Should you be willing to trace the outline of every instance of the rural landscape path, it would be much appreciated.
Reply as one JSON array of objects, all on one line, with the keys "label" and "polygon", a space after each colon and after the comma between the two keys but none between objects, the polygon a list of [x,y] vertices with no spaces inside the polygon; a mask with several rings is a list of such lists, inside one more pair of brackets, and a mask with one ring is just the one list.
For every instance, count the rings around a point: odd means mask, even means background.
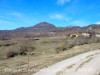
[{"label": "rural landscape path", "polygon": [[53,65],[46,68],[41,69],[40,71],[34,74],[31,75],[99,75],[100,73],[100,50],[94,50],[96,51],[92,51],[78,55],[74,57],[64,60]]}]

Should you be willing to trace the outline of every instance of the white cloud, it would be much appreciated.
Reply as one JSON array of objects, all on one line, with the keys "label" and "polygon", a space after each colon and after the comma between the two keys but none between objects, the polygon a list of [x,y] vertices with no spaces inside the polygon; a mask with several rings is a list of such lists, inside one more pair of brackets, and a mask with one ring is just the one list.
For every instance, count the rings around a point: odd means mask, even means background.
[{"label": "white cloud", "polygon": [[24,15],[18,12],[10,12],[9,14],[14,16],[21,17]]},{"label": "white cloud", "polygon": [[64,5],[66,3],[70,2],[72,0],[57,0],[57,4],[60,5]]},{"label": "white cloud", "polygon": [[64,21],[69,22],[69,19],[67,18],[66,17],[64,14],[52,14],[48,16],[52,19],[55,19]]},{"label": "white cloud", "polygon": [[75,20],[77,21],[73,21],[71,24],[75,25],[84,26],[90,24],[85,21],[79,20]]},{"label": "white cloud", "polygon": [[69,22],[69,21],[66,17],[66,21]]},{"label": "white cloud", "polygon": [[8,22],[4,20],[0,20],[0,24],[7,22],[8,24]]},{"label": "white cloud", "polygon": [[[37,22],[37,19],[36,18],[34,18],[34,16],[31,16],[31,17],[23,13],[17,12],[16,11],[9,11],[5,13],[6,15],[5,16],[0,16],[0,18],[2,17],[2,18],[5,18],[6,20],[11,20],[11,21],[20,22],[21,23],[31,24],[35,22]],[[2,21],[4,23],[4,21]],[[6,15],[8,15],[6,16]],[[6,22],[6,23],[8,23]]]},{"label": "white cloud", "polygon": [[12,22],[4,20],[0,20],[0,24],[9,24],[7,25],[12,24],[14,24]]},{"label": "white cloud", "polygon": [[100,24],[100,21],[99,21],[94,24]]},{"label": "white cloud", "polygon": [[54,14],[50,15],[50,18],[55,19],[63,19],[64,18],[63,15],[59,14]]}]

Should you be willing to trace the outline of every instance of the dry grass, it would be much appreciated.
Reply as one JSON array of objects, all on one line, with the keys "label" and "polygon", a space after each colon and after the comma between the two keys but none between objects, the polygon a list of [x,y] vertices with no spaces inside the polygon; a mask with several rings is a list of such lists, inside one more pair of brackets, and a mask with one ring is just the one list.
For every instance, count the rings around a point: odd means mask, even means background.
[{"label": "dry grass", "polygon": [[[35,55],[31,56],[29,54],[29,68],[32,69],[40,69],[44,67],[47,67],[58,62],[63,60],[74,56],[80,54],[91,50],[95,50],[99,48],[100,48],[100,43],[95,43],[82,45],[80,46],[74,47],[68,50],[60,52],[61,53],[56,54],[55,49],[56,48],[60,45],[63,44],[64,39],[62,38],[41,38],[41,39],[35,42],[32,41],[34,46],[36,47],[36,50],[34,50]],[[1,58],[0,63],[0,70],[2,70],[2,74],[1,73],[0,71],[0,75],[30,75],[31,73],[35,73],[36,71],[29,72],[19,73],[21,72],[17,73],[11,73],[13,74],[4,71],[6,67],[7,68],[11,68],[15,69],[22,68],[20,69],[27,68],[28,66],[28,57],[26,56],[15,56],[17,57],[2,60]],[[0,53],[0,56],[5,54],[5,52],[9,49],[11,49],[16,50],[14,46],[9,46],[11,47],[0,47],[0,51],[3,53]],[[47,41],[47,43],[40,43],[44,41]]]}]

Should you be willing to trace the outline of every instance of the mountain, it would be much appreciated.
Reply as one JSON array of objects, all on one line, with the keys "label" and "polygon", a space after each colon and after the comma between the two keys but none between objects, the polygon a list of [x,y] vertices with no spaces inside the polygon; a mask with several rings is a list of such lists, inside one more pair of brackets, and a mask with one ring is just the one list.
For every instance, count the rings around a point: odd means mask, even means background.
[{"label": "mountain", "polygon": [[87,26],[82,27],[88,29],[90,28],[92,29],[96,29],[100,28],[100,24],[91,24]]},{"label": "mountain", "polygon": [[40,23],[30,27],[25,27],[27,28],[24,27],[18,28],[13,31],[14,32],[36,32],[43,33],[52,31],[58,28],[52,24],[46,22],[42,22]]},{"label": "mountain", "polygon": [[46,22],[43,22],[39,23],[33,26],[29,27],[22,27],[12,30],[0,30],[0,34],[6,34],[11,33],[9,34],[22,33],[31,33],[29,32],[34,33],[44,33],[55,32],[59,33],[60,32],[68,32],[66,33],[74,32],[72,33],[77,32],[82,32],[83,30],[83,32],[89,29],[96,29],[100,28],[100,24],[93,24],[86,26],[82,27],[78,26],[74,26],[62,27],[57,27],[54,25]]},{"label": "mountain", "polygon": [[91,30],[100,29],[100,24],[89,24],[91,25],[83,26],[84,27],[78,26],[70,26],[62,28],[63,27],[58,28],[55,30],[53,31],[56,32],[60,32],[58,33],[63,32],[65,32],[69,34],[73,33],[82,32],[86,32]]},{"label": "mountain", "polygon": [[57,27],[52,24],[45,22],[41,22],[41,23],[34,25],[35,30],[36,28],[41,29],[41,28],[44,29],[48,28],[51,29],[55,29]]},{"label": "mountain", "polygon": [[54,30],[58,28],[52,24],[46,22],[42,22],[33,26],[33,31],[38,32],[45,32],[43,33],[48,32],[49,32]]}]

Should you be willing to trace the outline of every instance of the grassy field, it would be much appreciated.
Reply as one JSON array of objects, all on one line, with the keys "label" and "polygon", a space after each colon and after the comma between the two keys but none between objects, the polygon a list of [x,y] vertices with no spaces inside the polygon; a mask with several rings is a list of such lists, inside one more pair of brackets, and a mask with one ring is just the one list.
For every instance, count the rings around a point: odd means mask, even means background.
[{"label": "grassy field", "polygon": [[94,30],[95,32],[100,34],[100,29],[96,29]]},{"label": "grassy field", "polygon": [[[33,51],[35,54],[31,56],[31,55],[22,56],[18,56],[11,58],[6,58],[6,53],[8,50],[12,50],[17,51],[18,48],[17,48],[20,44],[17,46],[18,45],[13,45],[6,47],[0,47],[0,75],[29,75],[36,72],[38,70],[44,67],[47,67],[58,62],[63,60],[74,56],[79,54],[93,50],[99,49],[100,47],[100,43],[96,43],[86,44],[78,46],[75,46],[71,48],[68,50],[62,51],[58,53],[57,54],[55,49],[60,46],[64,44],[62,43],[64,43],[66,38],[58,37],[52,37],[50,38],[40,38],[40,39],[36,41],[32,41],[31,39],[31,45],[37,48]],[[20,40],[18,41],[18,39],[13,39],[9,41],[11,42],[19,42]],[[29,68],[33,71],[26,72],[27,67],[28,68]],[[8,41],[0,41],[0,44],[8,42]],[[23,70],[23,72],[18,71],[19,69]],[[7,70],[10,69],[11,69],[11,72]],[[18,72],[15,71],[17,70]],[[29,57],[29,61],[28,59]]]}]

